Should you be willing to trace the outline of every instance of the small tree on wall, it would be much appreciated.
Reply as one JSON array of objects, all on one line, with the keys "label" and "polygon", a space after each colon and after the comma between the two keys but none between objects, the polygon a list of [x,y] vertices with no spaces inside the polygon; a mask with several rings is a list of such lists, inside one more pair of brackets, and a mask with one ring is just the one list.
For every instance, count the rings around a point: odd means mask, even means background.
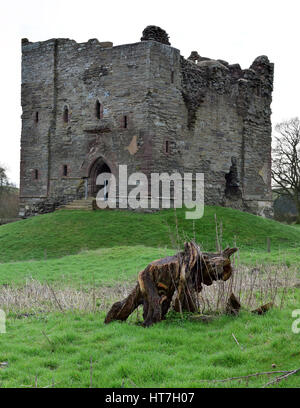
[{"label": "small tree on wall", "polygon": [[291,198],[294,202],[298,210],[297,223],[300,223],[300,121],[298,117],[296,117],[278,124],[274,127],[277,133],[274,138],[275,144],[273,149],[272,168],[272,178],[274,182],[274,187],[276,187],[276,192],[281,195],[285,195]]}]

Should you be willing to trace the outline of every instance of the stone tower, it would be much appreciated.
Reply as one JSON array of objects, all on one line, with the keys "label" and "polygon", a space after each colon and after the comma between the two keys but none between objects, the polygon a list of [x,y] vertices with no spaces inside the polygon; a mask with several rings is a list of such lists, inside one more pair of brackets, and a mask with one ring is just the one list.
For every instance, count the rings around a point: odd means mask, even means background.
[{"label": "stone tower", "polygon": [[270,174],[271,158],[271,98],[273,83],[273,65],[266,56],[257,57],[248,69],[241,69],[240,64],[230,64],[225,61],[201,57],[197,51],[193,51],[188,59],[181,56],[179,50],[171,46],[166,32],[155,26],[148,26],[144,31],[140,42],[118,46],[93,39],[85,43],[78,43],[69,39],[51,39],[47,41],[31,43],[26,39],[22,39],[22,119],[20,197],[20,214],[31,214],[37,203],[45,202],[54,206],[78,198],[78,184],[85,179],[89,196],[97,193],[96,178],[99,173],[106,171],[118,176],[118,166],[125,163],[128,167],[128,173],[139,171],[148,175],[152,172],[202,172],[205,178],[205,203],[230,206],[265,216],[272,216],[271,178]]}]

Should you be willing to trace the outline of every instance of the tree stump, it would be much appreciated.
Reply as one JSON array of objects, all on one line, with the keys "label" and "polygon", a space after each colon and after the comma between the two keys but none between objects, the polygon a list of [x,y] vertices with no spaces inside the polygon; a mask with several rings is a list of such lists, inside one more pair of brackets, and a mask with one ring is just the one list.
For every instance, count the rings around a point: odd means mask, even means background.
[{"label": "tree stump", "polygon": [[210,285],[216,280],[226,280],[230,278],[232,271],[230,256],[237,251],[237,248],[228,248],[219,253],[215,253],[201,252],[199,247],[194,241],[184,243],[184,250],[174,255],[151,262],[147,267],[138,274],[138,282],[128,297],[121,301],[114,303],[108,313],[105,319],[105,323],[109,323],[115,320],[125,321],[129,316],[139,305],[143,305],[143,326],[147,327],[164,319],[170,307],[174,293],[177,291],[177,295],[174,307],[176,311],[187,311],[194,312],[197,310],[196,301],[196,294],[202,290],[202,284]]}]

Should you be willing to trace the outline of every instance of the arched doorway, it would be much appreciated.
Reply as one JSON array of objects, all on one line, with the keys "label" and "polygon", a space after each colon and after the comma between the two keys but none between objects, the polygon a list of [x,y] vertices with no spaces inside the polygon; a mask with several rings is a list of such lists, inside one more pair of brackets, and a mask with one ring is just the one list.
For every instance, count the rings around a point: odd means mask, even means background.
[{"label": "arched doorway", "polygon": [[103,185],[97,185],[96,182],[98,175],[102,173],[111,173],[111,169],[110,168],[101,156],[100,158],[96,159],[90,169],[89,176],[89,191],[91,196],[96,197],[98,191],[104,187],[106,187]]}]

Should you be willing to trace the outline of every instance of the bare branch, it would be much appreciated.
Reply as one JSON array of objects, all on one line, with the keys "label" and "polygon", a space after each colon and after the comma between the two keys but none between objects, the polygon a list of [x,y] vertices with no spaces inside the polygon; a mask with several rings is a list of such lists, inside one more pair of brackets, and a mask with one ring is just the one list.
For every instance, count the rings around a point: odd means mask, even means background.
[{"label": "bare branch", "polygon": [[[275,141],[275,146],[273,149],[273,156],[271,176],[275,184],[278,188],[277,193],[280,195],[289,195],[293,200],[300,211],[300,122],[299,118],[293,118],[289,120],[278,124],[274,128],[279,135],[275,135],[274,139]],[[299,222],[300,220],[300,213],[299,215]]]}]

